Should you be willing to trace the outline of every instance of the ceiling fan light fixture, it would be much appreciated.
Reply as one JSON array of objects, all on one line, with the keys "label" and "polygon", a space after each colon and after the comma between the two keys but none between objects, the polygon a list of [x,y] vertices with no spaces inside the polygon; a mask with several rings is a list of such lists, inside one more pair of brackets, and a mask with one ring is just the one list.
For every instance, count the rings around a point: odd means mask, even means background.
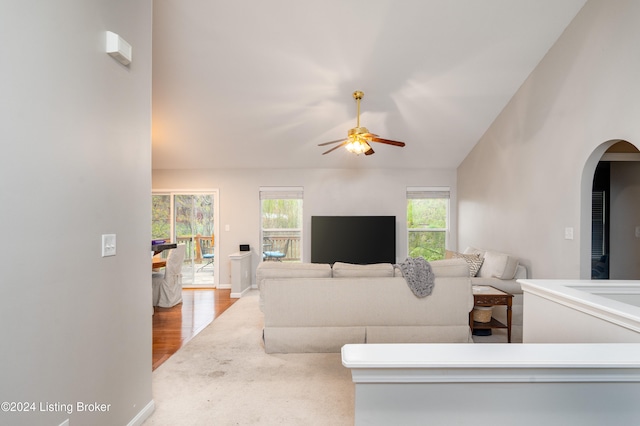
[{"label": "ceiling fan light fixture", "polygon": [[343,146],[350,153],[370,155],[375,154],[370,143],[373,142],[401,147],[405,147],[405,143],[381,138],[377,135],[369,132],[368,128],[360,126],[360,102],[364,95],[363,91],[355,91],[353,96],[357,103],[357,124],[355,128],[349,129],[347,139],[343,139],[317,144],[323,146],[340,143],[322,154],[327,154]]},{"label": "ceiling fan light fixture", "polygon": [[361,140],[356,138],[351,140],[345,145],[345,149],[350,152],[358,155],[363,153],[369,150],[370,146],[365,142]]},{"label": "ceiling fan light fixture", "polygon": [[358,126],[358,127],[350,129],[348,132],[348,141],[344,148],[349,152],[359,155],[367,151],[371,148],[370,147],[367,142],[367,138],[370,134],[367,128]]}]

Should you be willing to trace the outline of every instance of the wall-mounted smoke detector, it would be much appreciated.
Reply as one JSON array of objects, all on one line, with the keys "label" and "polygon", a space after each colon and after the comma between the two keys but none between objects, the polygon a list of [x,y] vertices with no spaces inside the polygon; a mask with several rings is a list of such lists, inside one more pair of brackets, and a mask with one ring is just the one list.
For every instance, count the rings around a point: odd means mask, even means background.
[{"label": "wall-mounted smoke detector", "polygon": [[113,57],[117,60],[124,65],[129,65],[132,60],[132,46],[117,34],[107,30],[106,35],[106,53]]}]

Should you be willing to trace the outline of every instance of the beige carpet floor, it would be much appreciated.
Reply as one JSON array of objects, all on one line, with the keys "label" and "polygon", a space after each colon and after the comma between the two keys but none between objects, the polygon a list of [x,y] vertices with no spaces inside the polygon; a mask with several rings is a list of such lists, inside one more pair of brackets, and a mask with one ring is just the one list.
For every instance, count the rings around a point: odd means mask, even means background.
[{"label": "beige carpet floor", "polygon": [[153,372],[153,396],[155,403],[155,412],[143,425],[337,425],[352,425],[354,414],[354,389],[349,370],[342,366],[339,354],[265,354],[261,339],[263,318],[258,306],[258,292],[254,290],[236,302],[210,325]]},{"label": "beige carpet floor", "polygon": [[[474,343],[508,343],[507,330],[505,329],[493,329],[491,335],[487,336],[472,336]],[[522,343],[522,328],[516,326],[512,331],[512,343]]]},{"label": "beige carpet floor", "polygon": [[[352,425],[354,421],[354,389],[349,370],[342,366],[340,354],[265,354],[261,338],[264,319],[258,305],[258,291],[254,290],[236,302],[218,318],[157,369],[153,372],[153,396],[156,408],[153,414],[143,425],[204,425],[208,426],[243,425]],[[494,330],[494,335],[485,337],[473,336],[476,343],[506,342],[506,330]]]}]

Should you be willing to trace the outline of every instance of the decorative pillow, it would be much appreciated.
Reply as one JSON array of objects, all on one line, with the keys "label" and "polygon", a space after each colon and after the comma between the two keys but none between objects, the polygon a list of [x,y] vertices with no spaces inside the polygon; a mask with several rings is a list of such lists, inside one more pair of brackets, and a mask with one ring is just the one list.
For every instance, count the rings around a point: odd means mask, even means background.
[{"label": "decorative pillow", "polygon": [[454,258],[460,258],[465,260],[468,264],[470,277],[475,277],[482,265],[484,260],[481,255],[477,254],[463,254],[454,252],[453,255]]},{"label": "decorative pillow", "polygon": [[488,251],[484,255],[484,266],[480,272],[479,276],[488,278],[493,277],[505,280],[509,280],[514,279],[517,268],[519,262],[518,258],[503,253]]},{"label": "decorative pillow", "polygon": [[334,278],[380,277],[394,277],[394,267],[389,263],[370,264],[366,265],[352,264],[340,262],[335,262],[332,269]]}]

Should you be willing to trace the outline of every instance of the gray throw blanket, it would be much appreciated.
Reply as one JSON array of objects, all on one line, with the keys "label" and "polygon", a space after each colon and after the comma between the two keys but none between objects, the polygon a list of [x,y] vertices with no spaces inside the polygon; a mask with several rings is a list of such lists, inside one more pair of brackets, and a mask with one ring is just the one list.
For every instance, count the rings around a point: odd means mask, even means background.
[{"label": "gray throw blanket", "polygon": [[400,268],[407,283],[414,295],[420,298],[430,295],[434,286],[435,277],[429,263],[423,258],[408,258],[402,263],[393,265]]}]

